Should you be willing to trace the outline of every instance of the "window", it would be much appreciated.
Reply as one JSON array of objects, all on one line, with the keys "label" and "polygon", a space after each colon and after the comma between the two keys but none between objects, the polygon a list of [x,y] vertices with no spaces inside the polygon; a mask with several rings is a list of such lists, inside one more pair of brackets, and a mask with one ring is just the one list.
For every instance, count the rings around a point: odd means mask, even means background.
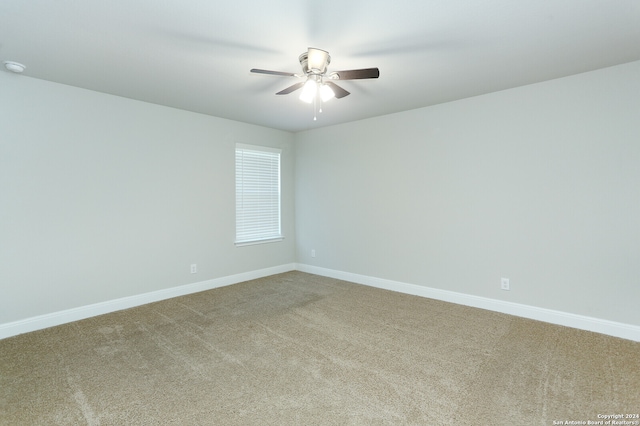
[{"label": "window", "polygon": [[236,144],[236,245],[254,244],[266,242],[278,241],[282,239],[281,230],[280,185],[280,158],[281,150],[273,148]]}]

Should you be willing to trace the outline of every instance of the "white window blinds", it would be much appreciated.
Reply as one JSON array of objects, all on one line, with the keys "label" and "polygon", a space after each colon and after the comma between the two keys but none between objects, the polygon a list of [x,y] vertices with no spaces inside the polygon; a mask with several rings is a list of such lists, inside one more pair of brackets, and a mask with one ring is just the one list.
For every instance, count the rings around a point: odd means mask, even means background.
[{"label": "white window blinds", "polygon": [[236,245],[259,243],[282,239],[281,231],[280,204],[280,156],[281,150],[272,148],[240,144],[236,144]]}]

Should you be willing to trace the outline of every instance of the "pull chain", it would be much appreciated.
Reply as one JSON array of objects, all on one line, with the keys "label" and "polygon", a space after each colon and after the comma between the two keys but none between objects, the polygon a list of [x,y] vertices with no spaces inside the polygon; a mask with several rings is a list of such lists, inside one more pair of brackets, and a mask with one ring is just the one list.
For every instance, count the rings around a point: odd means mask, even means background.
[{"label": "pull chain", "polygon": [[316,110],[317,112],[317,102],[318,94],[316,89],[316,93],[314,97],[314,121],[317,121]]}]

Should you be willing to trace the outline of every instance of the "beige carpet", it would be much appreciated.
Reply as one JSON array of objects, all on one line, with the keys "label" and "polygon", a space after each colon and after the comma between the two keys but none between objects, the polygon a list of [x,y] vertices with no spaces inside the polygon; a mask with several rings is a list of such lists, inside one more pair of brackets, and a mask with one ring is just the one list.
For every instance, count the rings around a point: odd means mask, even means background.
[{"label": "beige carpet", "polygon": [[405,295],[299,272],[292,272],[105,315],[0,341],[0,425],[165,425],[292,425],[405,424],[428,425],[551,425],[555,422],[600,420],[597,415],[640,413],[640,343],[427,299]]}]

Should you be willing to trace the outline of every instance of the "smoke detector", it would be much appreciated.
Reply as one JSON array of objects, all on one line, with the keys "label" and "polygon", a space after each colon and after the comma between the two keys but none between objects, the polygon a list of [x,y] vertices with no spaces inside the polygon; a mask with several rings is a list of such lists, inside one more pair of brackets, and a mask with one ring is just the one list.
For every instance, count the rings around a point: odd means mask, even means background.
[{"label": "smoke detector", "polygon": [[26,69],[25,65],[16,62],[10,61],[4,61],[4,65],[6,69],[12,72],[17,73],[21,73]]}]

